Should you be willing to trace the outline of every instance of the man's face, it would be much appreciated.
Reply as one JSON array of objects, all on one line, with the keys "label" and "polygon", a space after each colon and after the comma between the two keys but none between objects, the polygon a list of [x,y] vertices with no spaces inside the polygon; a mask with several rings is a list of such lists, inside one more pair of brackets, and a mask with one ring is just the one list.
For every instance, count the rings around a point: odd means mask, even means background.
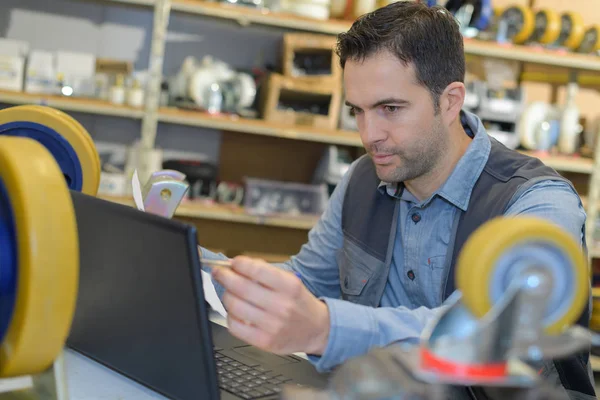
[{"label": "man's face", "polygon": [[412,65],[405,66],[393,55],[386,51],[381,51],[362,61],[347,60],[344,70],[344,80],[347,104],[352,107],[355,114],[362,143],[374,162],[379,179],[385,182],[394,182],[409,181],[431,172],[437,164],[448,142],[447,128],[443,124],[441,116],[435,112],[433,100],[429,91],[417,82],[415,71]]}]

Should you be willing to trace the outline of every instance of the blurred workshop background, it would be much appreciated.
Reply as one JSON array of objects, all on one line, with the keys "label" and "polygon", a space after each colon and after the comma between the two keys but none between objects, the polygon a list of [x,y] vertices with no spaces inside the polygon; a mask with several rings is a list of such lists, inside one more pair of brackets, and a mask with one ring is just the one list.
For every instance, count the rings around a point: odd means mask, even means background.
[{"label": "blurred workshop background", "polygon": [[[387,4],[386,0],[103,0],[3,0],[0,9],[0,108],[27,103],[46,104],[70,113],[88,129],[102,157],[101,197],[131,205],[131,176],[136,168],[143,183],[150,171],[168,167],[185,173],[192,187],[175,217],[198,225],[199,239],[204,246],[227,255],[250,254],[272,261],[285,260],[300,249],[334,187],[351,162],[364,153],[355,124],[343,102],[342,73],[333,50],[337,34],[348,29],[355,17]],[[598,216],[600,170],[597,141],[600,130],[600,24],[600,1],[583,0],[437,0],[460,20],[467,55],[468,93],[465,108],[476,112],[484,121],[490,133],[511,148],[533,154],[574,182],[588,212],[587,237],[594,285],[600,290],[600,228]],[[592,326],[600,330],[600,306],[595,308]]]}]

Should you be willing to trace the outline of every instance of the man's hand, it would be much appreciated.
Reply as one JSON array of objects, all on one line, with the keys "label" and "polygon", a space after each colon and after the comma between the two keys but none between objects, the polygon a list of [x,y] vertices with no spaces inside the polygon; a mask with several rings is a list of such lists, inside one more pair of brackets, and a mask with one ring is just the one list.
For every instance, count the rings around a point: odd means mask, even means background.
[{"label": "man's hand", "polygon": [[327,305],[312,295],[305,287],[299,278],[292,273],[273,266],[263,261],[240,256],[232,259],[232,268],[213,267],[212,277],[226,289],[222,299],[228,313],[228,326],[231,333],[240,339],[261,349],[278,354],[288,354],[296,352],[303,352],[316,355],[322,355],[326,347],[329,333],[329,311]]}]

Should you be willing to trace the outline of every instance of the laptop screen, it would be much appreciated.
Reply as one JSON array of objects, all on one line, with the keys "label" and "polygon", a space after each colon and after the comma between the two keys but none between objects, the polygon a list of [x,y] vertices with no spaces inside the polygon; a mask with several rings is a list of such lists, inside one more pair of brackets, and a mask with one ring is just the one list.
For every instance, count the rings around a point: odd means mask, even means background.
[{"label": "laptop screen", "polygon": [[218,399],[217,382],[208,314],[203,296],[198,255],[196,247],[196,231],[194,227],[141,212],[130,207],[116,204],[75,192],[71,192],[77,219],[80,251],[80,284],[75,316],[67,346],[168,397],[175,399]]}]

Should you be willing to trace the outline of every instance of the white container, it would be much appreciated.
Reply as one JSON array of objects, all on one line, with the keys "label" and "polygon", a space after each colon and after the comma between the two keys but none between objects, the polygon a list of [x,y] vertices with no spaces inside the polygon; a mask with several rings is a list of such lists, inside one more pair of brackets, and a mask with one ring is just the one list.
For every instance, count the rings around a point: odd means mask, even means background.
[{"label": "white container", "polygon": [[24,69],[24,65],[25,61],[23,57],[11,56],[0,56],[0,89],[12,91],[23,91]]},{"label": "white container", "polygon": [[124,85],[124,76],[119,75],[116,82],[114,86],[111,87],[109,95],[109,101],[114,104],[121,105],[125,104],[126,97],[126,93]]},{"label": "white container", "polygon": [[55,84],[56,72],[54,66],[54,53],[46,51],[35,50],[31,52],[28,60],[25,78],[25,92],[31,93],[48,94],[55,92]]},{"label": "white container", "polygon": [[132,87],[128,90],[127,97],[127,104],[132,107],[138,108],[142,108],[144,104],[144,95],[145,95],[144,91],[141,87],[139,81],[135,80]]}]

